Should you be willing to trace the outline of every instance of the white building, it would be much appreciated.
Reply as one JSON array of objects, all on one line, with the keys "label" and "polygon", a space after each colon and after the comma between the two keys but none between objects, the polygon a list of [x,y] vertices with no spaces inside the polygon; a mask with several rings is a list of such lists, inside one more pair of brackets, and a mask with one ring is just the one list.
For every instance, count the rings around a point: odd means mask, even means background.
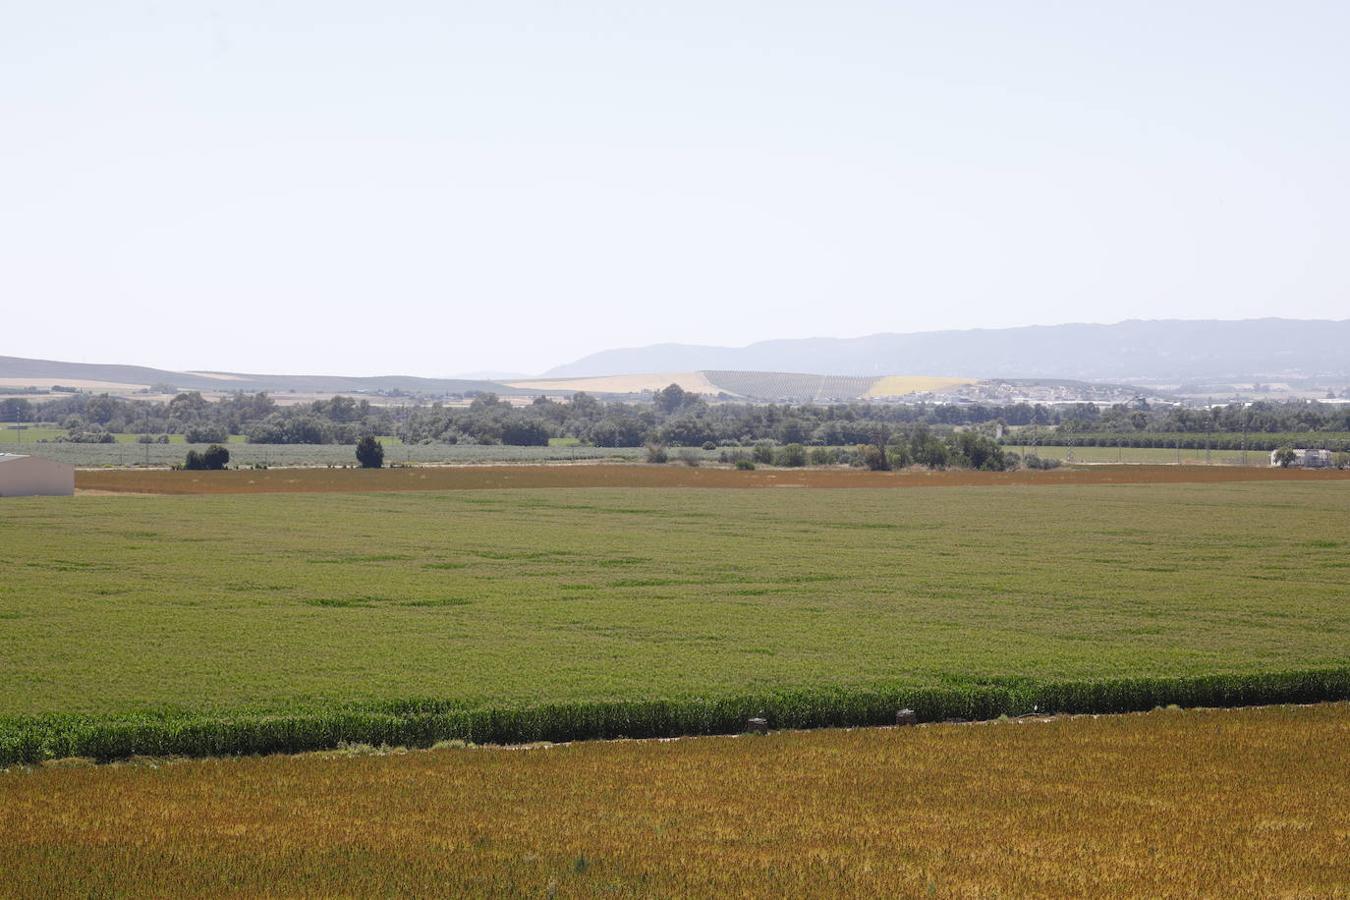
[{"label": "white building", "polygon": [[[1297,467],[1302,468],[1318,468],[1331,467],[1333,463],[1333,458],[1330,451],[1323,449],[1293,449],[1295,457],[1290,464],[1291,468]],[[1270,466],[1275,467],[1280,465],[1277,456],[1279,451],[1275,450],[1270,453]]]},{"label": "white building", "polygon": [[0,497],[13,497],[47,495],[69,496],[74,494],[74,466],[34,456],[0,453]]}]

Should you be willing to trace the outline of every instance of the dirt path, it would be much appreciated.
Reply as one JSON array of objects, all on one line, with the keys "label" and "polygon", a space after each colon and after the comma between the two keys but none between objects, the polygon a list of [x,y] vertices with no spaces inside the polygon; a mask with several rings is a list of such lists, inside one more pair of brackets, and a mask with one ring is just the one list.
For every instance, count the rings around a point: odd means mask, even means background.
[{"label": "dirt path", "polygon": [[374,470],[314,468],[200,472],[157,470],[93,470],[77,472],[76,487],[83,492],[182,494],[305,492],[363,492],[529,488],[659,487],[746,488],[804,487],[817,488],[893,488],[955,486],[1204,483],[1263,481],[1350,482],[1350,471],[1315,471],[1255,468],[1182,466],[1096,466],[1045,471],[975,472],[962,470],[877,472],[854,469],[765,469],[742,471],[727,468],[605,464],[581,466],[516,465],[459,467],[415,467]]}]

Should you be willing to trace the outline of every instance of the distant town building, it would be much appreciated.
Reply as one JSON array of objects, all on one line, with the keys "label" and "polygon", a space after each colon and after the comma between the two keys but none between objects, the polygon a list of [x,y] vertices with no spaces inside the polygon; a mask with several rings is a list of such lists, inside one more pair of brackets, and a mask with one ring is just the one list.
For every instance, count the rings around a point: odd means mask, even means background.
[{"label": "distant town building", "polygon": [[0,453],[0,497],[45,496],[69,496],[74,494],[74,466],[34,456]]},{"label": "distant town building", "polygon": [[[1333,458],[1330,451],[1323,449],[1293,449],[1294,459],[1288,467],[1295,468],[1324,468],[1333,466]],[[1281,464],[1276,457],[1280,451],[1276,450],[1270,453],[1270,465],[1275,468]]]}]

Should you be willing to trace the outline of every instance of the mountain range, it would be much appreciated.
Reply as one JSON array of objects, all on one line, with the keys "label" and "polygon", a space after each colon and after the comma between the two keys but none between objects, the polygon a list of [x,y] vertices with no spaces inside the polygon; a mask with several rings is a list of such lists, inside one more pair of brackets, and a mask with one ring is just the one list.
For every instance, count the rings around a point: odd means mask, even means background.
[{"label": "mountain range", "polygon": [[[785,377],[807,378],[813,397],[829,386],[822,377],[881,380],[886,376],[919,375],[929,378],[1053,380],[1165,385],[1202,382],[1275,382],[1319,379],[1350,383],[1350,320],[1299,320],[1267,318],[1247,320],[1132,320],[1109,325],[1081,324],[767,341],[736,347],[667,344],[603,351],[551,370],[546,379],[486,378],[427,378],[408,376],[275,375],[195,371],[181,372],[129,365],[79,363],[0,356],[0,382],[47,387],[58,383],[103,390],[111,386],[172,386],[177,390],[294,392],[304,394],[399,392],[427,397],[490,391],[505,395],[527,396],[545,389],[625,393],[685,378],[693,383],[715,373],[719,385],[744,383],[750,374],[775,374],[770,391],[782,391]],[[624,384],[563,383],[567,379],[625,375]],[[732,395],[757,396],[754,391],[731,387]]]},{"label": "mountain range", "polygon": [[1133,320],[1112,324],[1082,324],[906,333],[884,333],[854,338],[818,338],[764,341],[740,347],[663,344],[599,352],[548,371],[550,377],[576,377],[622,373],[709,370],[775,371],[858,376],[902,373],[979,378],[1026,378],[1162,382],[1204,379],[1350,378],[1350,320],[1248,319],[1244,320]]}]

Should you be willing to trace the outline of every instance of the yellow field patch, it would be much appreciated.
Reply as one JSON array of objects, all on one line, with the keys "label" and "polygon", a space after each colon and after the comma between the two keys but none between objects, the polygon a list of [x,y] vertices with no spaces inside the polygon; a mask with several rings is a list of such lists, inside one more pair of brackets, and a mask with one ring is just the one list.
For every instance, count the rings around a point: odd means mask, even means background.
[{"label": "yellow field patch", "polygon": [[678,372],[674,373],[655,373],[552,379],[531,379],[502,382],[511,387],[524,390],[551,391],[578,391],[598,393],[640,393],[646,391],[658,391],[673,383],[688,391],[699,394],[716,395],[720,390],[700,372]]},{"label": "yellow field patch", "polygon": [[974,379],[950,377],[913,375],[894,375],[879,378],[866,393],[865,397],[881,397],[900,396],[920,392],[940,392],[975,383]]}]

